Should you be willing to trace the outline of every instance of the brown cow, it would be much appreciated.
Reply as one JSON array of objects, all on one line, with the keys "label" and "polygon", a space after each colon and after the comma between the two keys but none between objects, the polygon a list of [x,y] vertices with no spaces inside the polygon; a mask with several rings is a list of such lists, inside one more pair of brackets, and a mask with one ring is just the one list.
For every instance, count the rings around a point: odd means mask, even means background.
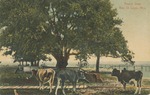
[{"label": "brown cow", "polygon": [[49,68],[45,69],[32,70],[32,76],[36,76],[35,77],[39,82],[40,89],[43,89],[43,85],[47,83],[49,83],[50,88],[50,92],[49,93],[53,92],[52,91],[53,81],[54,83],[55,71],[53,69]]}]

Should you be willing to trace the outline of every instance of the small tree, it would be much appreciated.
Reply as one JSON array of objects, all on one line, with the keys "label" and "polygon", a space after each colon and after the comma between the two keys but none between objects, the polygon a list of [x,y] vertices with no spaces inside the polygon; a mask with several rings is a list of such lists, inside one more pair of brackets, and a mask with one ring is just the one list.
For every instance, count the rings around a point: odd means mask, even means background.
[{"label": "small tree", "polygon": [[133,62],[132,60],[134,53],[129,50],[127,44],[127,42],[123,36],[121,31],[117,28],[115,29],[114,29],[112,33],[108,38],[106,42],[102,44],[103,43],[98,43],[98,46],[96,47],[100,47],[95,51],[94,52],[95,56],[97,57],[96,66],[96,72],[99,72],[100,58],[102,56],[116,58],[121,58],[124,62],[128,62],[132,64],[134,64],[134,60]]}]

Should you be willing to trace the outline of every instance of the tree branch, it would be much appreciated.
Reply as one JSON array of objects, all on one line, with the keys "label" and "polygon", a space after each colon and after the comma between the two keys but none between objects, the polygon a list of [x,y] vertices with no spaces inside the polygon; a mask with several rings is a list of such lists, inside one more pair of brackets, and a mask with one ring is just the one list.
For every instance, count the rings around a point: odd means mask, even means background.
[{"label": "tree branch", "polygon": [[81,53],[79,52],[73,52],[68,55],[79,55]]}]

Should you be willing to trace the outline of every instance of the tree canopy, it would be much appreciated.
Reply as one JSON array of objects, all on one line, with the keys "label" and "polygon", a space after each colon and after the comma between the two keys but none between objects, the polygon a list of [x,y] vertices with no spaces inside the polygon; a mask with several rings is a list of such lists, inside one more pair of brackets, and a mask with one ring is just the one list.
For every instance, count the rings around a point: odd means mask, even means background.
[{"label": "tree canopy", "polygon": [[57,67],[60,68],[66,67],[68,65],[69,55],[76,55],[80,57],[86,58],[90,54],[97,54],[98,51],[100,54],[106,56],[113,55],[113,57],[117,56],[117,57],[121,55],[123,59],[129,60],[129,57],[125,56],[128,55],[129,51],[127,44],[120,30],[117,26],[123,22],[117,17],[117,13],[115,9],[113,9],[111,4],[109,0],[0,0],[0,28],[3,28],[3,30],[0,34],[0,44],[1,48],[6,47],[5,55],[9,54],[15,57],[15,59],[22,58],[27,61],[33,62],[34,61],[38,61],[46,57],[45,54],[51,54],[57,61]]}]

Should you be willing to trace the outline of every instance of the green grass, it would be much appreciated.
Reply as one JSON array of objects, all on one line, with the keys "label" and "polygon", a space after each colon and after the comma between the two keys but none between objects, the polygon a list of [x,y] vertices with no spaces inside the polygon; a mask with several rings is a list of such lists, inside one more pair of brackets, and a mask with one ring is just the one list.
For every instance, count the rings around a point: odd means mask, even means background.
[{"label": "green grass", "polygon": [[143,79],[142,84],[146,86],[150,86],[150,79]]},{"label": "green grass", "polygon": [[[22,95],[49,95],[49,91],[48,89],[44,90],[37,90],[39,89],[35,90],[36,89],[28,90],[30,89],[26,90],[19,90],[21,89],[17,90],[17,93],[19,93],[19,95],[21,94]],[[14,90],[0,90],[0,95],[14,95]],[[74,93],[68,90],[65,90],[66,94],[69,95],[80,95],[82,94],[78,92]],[[62,95],[62,94],[61,90],[58,90],[58,95]],[[53,91],[50,95],[54,95],[54,89]]]},{"label": "green grass", "polygon": [[30,76],[30,74],[23,73],[17,74],[15,74],[15,71],[17,67],[16,66],[12,66],[4,65],[5,66],[0,66],[0,86],[8,86],[19,85],[23,86],[24,85],[38,85],[37,80],[36,82],[35,78],[27,79],[25,78]]},{"label": "green grass", "polygon": [[[125,92],[122,88],[118,88],[114,90],[108,90],[107,92],[103,92],[103,94],[108,95],[134,95],[132,94],[136,91],[135,90],[134,88],[127,88],[127,90]],[[148,95],[149,93],[149,91],[143,90],[142,89],[142,93],[141,91],[142,95]],[[97,93],[97,95],[98,95],[98,94]]]},{"label": "green grass", "polygon": [[[135,89],[132,88],[131,90],[131,88],[126,90],[125,92],[122,88],[117,88],[119,89],[113,89],[105,91],[104,91],[97,89],[93,90],[95,91],[95,93],[89,94],[88,95],[133,95],[133,94],[135,90]],[[48,95],[49,91],[48,89],[44,90],[41,90],[43,91],[37,89],[37,90],[34,89],[30,90],[32,89],[24,90],[19,90],[21,89],[17,90],[18,93],[22,95]],[[65,90],[66,94],[69,95],[86,95],[88,94],[82,93],[83,92],[79,89],[75,92],[77,93],[73,93],[73,92],[69,90]],[[0,94],[3,95],[14,95],[14,91],[12,90],[0,90]],[[149,90],[142,90],[142,94],[140,95],[148,95],[150,92]],[[61,90],[58,90],[58,95],[62,95],[62,94]],[[51,95],[54,95],[54,89],[53,91]],[[91,90],[87,89],[86,92],[90,91]]]}]

